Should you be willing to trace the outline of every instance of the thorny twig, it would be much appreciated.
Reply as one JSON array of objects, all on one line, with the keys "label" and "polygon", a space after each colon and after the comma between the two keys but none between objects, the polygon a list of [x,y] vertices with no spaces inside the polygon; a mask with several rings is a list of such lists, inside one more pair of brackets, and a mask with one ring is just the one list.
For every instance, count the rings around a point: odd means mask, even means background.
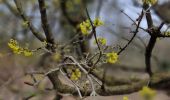
[{"label": "thorny twig", "polygon": [[118,53],[119,56],[120,54],[120,53],[124,51],[133,40],[137,34],[138,32],[139,27],[143,17],[144,13],[142,10],[141,14],[138,19],[138,23],[136,27],[136,30],[132,33],[134,33],[132,37],[124,47],[122,48],[121,49]]},{"label": "thorny twig", "polygon": [[102,51],[99,44],[97,37],[96,31],[96,27],[94,26],[89,14],[88,10],[87,9],[86,7],[86,13],[91,25],[92,29],[92,34],[94,35],[95,41],[97,45],[99,52],[100,52],[99,55],[98,59],[96,61],[89,70],[88,73],[95,68],[96,64],[99,62],[102,55]]}]

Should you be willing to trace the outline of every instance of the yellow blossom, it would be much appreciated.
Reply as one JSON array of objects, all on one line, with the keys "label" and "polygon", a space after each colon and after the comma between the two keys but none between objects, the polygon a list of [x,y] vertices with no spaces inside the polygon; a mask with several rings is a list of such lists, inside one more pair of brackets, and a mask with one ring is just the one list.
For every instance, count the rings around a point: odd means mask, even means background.
[{"label": "yellow blossom", "polygon": [[105,60],[109,63],[113,63],[112,64],[117,62],[118,58],[118,54],[114,52],[110,52],[112,53],[107,53],[106,55],[107,59]]},{"label": "yellow blossom", "polygon": [[170,31],[166,32],[164,32],[164,35],[169,36],[170,36]]},{"label": "yellow blossom", "polygon": [[18,54],[19,54],[23,53],[24,49],[20,47],[17,49],[13,49],[13,53]]},{"label": "yellow blossom", "polygon": [[13,49],[16,49],[16,46],[18,50],[18,42],[16,40],[12,39],[10,39],[9,43],[8,41],[8,46]]},{"label": "yellow blossom", "polygon": [[[90,21],[91,20],[85,20],[87,21],[83,21],[82,24],[81,22],[79,26],[81,31],[83,35],[88,35],[92,29],[92,27]],[[95,27],[96,27],[100,26],[104,24],[103,21],[102,22],[99,18],[95,18],[97,19],[93,19],[95,20],[92,22],[94,26]]]},{"label": "yellow blossom", "polygon": [[71,75],[70,79],[72,80],[76,80],[74,81],[78,80],[78,78],[74,72],[71,74]]},{"label": "yellow blossom", "polygon": [[75,71],[76,76],[79,78],[81,77],[81,71],[77,68]]},{"label": "yellow blossom", "polygon": [[155,91],[150,88],[146,86],[144,86],[140,92],[140,94],[143,98],[144,97],[145,100],[153,100],[153,98],[156,94],[156,91]]},{"label": "yellow blossom", "polygon": [[97,41],[102,45],[106,45],[107,41],[106,38],[99,37],[98,39],[97,37]]},{"label": "yellow blossom", "polygon": [[8,46],[11,48],[14,53],[19,54],[21,53],[21,49],[20,48],[17,41],[13,39],[10,39],[9,43],[8,41]]},{"label": "yellow blossom", "polygon": [[157,1],[158,0],[143,0],[143,3],[154,5]]},{"label": "yellow blossom", "polygon": [[23,52],[25,56],[32,56],[33,54],[34,53],[30,50],[26,49],[25,48]]},{"label": "yellow blossom", "polygon": [[81,76],[81,72],[78,68],[76,69],[74,70],[76,71],[73,71],[70,78],[72,80],[76,80],[74,81],[78,80]]},{"label": "yellow blossom", "polygon": [[10,47],[13,52],[13,53],[18,54],[24,54],[25,56],[29,56],[33,55],[33,52],[27,48],[24,48],[20,47],[17,41],[13,39],[10,39],[9,43],[8,41],[8,46]]},{"label": "yellow blossom", "polygon": [[87,21],[82,21],[84,22],[80,23],[79,27],[80,25],[80,29],[83,35],[88,35],[90,32],[92,28],[89,20],[85,20]]},{"label": "yellow blossom", "polygon": [[126,95],[125,97],[124,95],[123,100],[129,100],[129,99]]},{"label": "yellow blossom", "polygon": [[95,20],[93,22],[94,26],[97,27],[105,24],[104,23],[104,22],[99,19],[100,18],[95,18]]}]

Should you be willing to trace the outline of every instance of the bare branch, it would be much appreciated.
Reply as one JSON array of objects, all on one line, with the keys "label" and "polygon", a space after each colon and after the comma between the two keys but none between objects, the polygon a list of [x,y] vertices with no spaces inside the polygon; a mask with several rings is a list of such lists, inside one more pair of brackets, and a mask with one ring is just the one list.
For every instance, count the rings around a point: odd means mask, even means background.
[{"label": "bare branch", "polygon": [[140,24],[142,20],[144,14],[142,10],[140,17],[139,15],[139,18],[138,23],[136,29],[133,33],[134,33],[132,37],[124,47],[122,48],[121,49],[118,53],[118,55],[126,49],[133,40],[137,34],[139,29]]},{"label": "bare branch", "polygon": [[47,42],[52,43],[50,44],[54,44],[54,38],[49,26],[47,17],[46,10],[45,0],[38,0],[39,4],[39,8],[41,16],[41,20],[42,26],[46,36]]},{"label": "bare branch", "polygon": [[102,51],[99,44],[96,33],[96,28],[93,24],[92,20],[91,19],[88,11],[86,7],[86,13],[91,25],[92,29],[92,34],[94,35],[95,41],[97,45],[99,52],[99,56],[95,63],[93,64],[91,68],[88,72],[88,73],[95,68],[96,64],[99,62],[102,55]]},{"label": "bare branch", "polygon": [[37,28],[35,28],[27,17],[22,8],[20,0],[14,0],[15,4],[20,15],[23,20],[23,21],[27,22],[29,28],[35,37],[41,41],[44,42],[45,40],[44,36],[39,32],[35,29]]}]

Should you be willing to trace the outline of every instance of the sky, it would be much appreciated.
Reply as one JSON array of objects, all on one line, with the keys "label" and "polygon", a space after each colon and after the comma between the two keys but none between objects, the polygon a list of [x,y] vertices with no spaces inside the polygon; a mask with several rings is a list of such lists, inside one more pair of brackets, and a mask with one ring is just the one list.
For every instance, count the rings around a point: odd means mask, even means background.
[{"label": "sky", "polygon": [[[122,10],[129,16],[134,20],[136,20],[139,16],[140,13],[142,9],[142,7],[140,7],[134,6],[134,2],[133,4],[132,0],[114,0],[116,1],[110,0],[106,0],[106,2],[103,2],[102,9],[101,7],[100,17],[105,23],[106,24],[98,29],[97,30],[97,34],[98,36],[108,38],[106,39],[111,41],[108,41],[108,44],[111,44],[118,39],[120,39],[116,37],[118,36],[112,34],[112,32],[116,32],[118,32],[118,30],[120,27],[121,26],[129,27],[132,30],[136,29],[135,28],[135,26],[132,26],[132,22],[133,23],[128,17],[121,13],[120,14],[120,10]],[[155,25],[159,26],[161,23],[162,22],[159,17],[155,14],[153,10],[151,10],[153,21]],[[95,17],[95,13],[97,6],[99,0],[96,0],[96,4],[92,4],[94,5],[91,8],[92,10],[90,14],[93,20]],[[142,31],[138,33],[138,37],[139,35],[141,38],[145,38],[150,36],[146,33]],[[140,27],[147,28],[147,24],[145,16],[142,20]],[[122,32],[127,33],[129,33],[129,30],[121,30],[118,34]],[[167,26],[165,24],[164,26],[161,31],[166,30]],[[163,3],[163,1],[169,1],[167,0],[159,0],[159,3]],[[111,33],[109,30],[108,32],[108,26],[112,31]],[[114,6],[113,2],[116,3],[118,3]],[[92,44],[93,42],[95,40],[92,40]],[[113,4],[113,8],[112,6]]]}]

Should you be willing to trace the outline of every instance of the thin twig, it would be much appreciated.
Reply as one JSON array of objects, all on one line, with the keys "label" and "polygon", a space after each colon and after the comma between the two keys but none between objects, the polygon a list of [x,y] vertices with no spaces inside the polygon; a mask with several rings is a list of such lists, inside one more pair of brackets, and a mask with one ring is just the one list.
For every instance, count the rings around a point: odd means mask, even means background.
[{"label": "thin twig", "polygon": [[138,23],[136,29],[133,33],[134,33],[132,37],[124,47],[122,48],[121,49],[118,53],[119,56],[120,54],[120,53],[124,51],[129,45],[133,40],[137,34],[138,32],[139,27],[142,20],[144,14],[142,9],[141,15],[139,17]]},{"label": "thin twig", "polygon": [[99,62],[102,55],[102,51],[99,44],[96,33],[96,28],[93,24],[92,20],[91,19],[88,11],[86,7],[86,13],[91,25],[92,29],[92,34],[94,35],[95,41],[97,45],[98,49],[100,53],[99,52],[99,56],[96,62],[92,65],[91,69],[89,69],[88,73],[95,68],[96,64]]}]

